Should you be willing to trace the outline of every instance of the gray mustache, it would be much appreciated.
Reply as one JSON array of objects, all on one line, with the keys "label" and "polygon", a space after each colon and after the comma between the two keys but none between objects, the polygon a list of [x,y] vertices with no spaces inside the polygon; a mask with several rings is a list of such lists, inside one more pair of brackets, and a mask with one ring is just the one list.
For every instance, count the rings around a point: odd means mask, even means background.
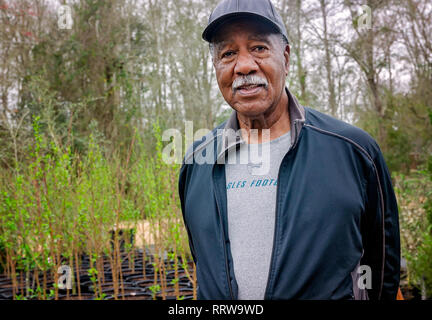
[{"label": "gray mustache", "polygon": [[237,90],[239,87],[247,85],[264,85],[265,88],[267,88],[268,84],[267,80],[256,75],[247,75],[235,79],[232,85],[232,87],[233,91]]}]

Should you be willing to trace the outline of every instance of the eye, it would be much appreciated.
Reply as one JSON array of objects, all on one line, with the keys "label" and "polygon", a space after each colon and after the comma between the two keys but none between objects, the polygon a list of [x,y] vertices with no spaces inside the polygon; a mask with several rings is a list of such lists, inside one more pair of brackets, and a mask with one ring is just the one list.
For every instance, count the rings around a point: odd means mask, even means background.
[{"label": "eye", "polygon": [[253,49],[253,50],[258,52],[260,53],[265,51],[266,49],[266,47],[261,45],[257,45],[259,46],[255,46]]},{"label": "eye", "polygon": [[223,53],[221,57],[223,58],[227,58],[231,57],[234,53],[234,51],[227,51]]}]

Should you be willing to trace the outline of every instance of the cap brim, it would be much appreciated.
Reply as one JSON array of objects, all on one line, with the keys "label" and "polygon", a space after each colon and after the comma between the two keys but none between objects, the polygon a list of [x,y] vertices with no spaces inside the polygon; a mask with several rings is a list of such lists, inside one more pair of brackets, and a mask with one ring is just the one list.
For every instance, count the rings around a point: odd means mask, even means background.
[{"label": "cap brim", "polygon": [[282,33],[278,26],[272,21],[264,16],[249,12],[233,12],[235,13],[230,13],[222,16],[218,18],[208,25],[205,29],[202,34],[202,38],[208,42],[212,42],[211,41],[216,31],[224,24],[232,20],[243,17],[248,17],[256,19],[266,23],[273,27],[275,31]]}]

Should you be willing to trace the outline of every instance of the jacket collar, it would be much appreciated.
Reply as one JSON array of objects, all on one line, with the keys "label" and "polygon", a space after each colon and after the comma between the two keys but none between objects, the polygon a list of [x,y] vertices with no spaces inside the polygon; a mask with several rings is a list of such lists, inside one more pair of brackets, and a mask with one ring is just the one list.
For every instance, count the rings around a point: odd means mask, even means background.
[{"label": "jacket collar", "polygon": [[[227,151],[236,145],[245,143],[241,136],[239,129],[240,129],[237,117],[237,113],[234,109],[226,122],[223,128],[222,139],[218,139],[218,146],[217,150],[221,150],[218,154],[216,159],[218,163],[224,163],[224,157],[222,157],[225,153]],[[285,86],[285,90],[288,96],[288,100],[289,102],[287,106],[290,118],[291,136],[291,145],[294,147],[297,143],[299,137],[300,131],[305,121],[305,111],[304,107],[300,104],[294,95]]]}]

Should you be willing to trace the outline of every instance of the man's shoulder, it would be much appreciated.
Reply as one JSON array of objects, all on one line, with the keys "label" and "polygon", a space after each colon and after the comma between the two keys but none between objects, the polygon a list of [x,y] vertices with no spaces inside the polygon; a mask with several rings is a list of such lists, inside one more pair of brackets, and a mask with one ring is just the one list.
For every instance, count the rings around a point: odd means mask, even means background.
[{"label": "man's shoulder", "polygon": [[304,124],[322,133],[336,138],[345,140],[348,143],[350,143],[364,152],[371,156],[371,158],[375,158],[380,151],[379,147],[375,139],[367,132],[353,125],[311,108],[305,107],[306,113],[306,122]]},{"label": "man's shoulder", "polygon": [[189,160],[194,157],[194,154],[206,148],[209,144],[214,143],[216,139],[220,136],[226,124],[227,120],[225,120],[225,121],[215,127],[206,134],[195,140],[188,146],[183,160],[183,163],[187,163],[191,162]]}]

